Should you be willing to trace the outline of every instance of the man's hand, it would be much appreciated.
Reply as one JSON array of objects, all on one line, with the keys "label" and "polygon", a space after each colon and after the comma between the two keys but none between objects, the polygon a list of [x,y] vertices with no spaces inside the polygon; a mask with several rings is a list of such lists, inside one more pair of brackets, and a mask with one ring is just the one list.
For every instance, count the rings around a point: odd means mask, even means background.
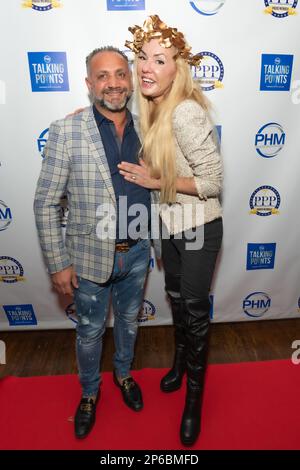
[{"label": "man's hand", "polygon": [[69,267],[59,272],[55,273],[51,275],[52,283],[55,290],[60,294],[73,296],[73,288],[77,288],[79,287],[77,279],[76,272],[74,271],[73,266],[69,266]]}]

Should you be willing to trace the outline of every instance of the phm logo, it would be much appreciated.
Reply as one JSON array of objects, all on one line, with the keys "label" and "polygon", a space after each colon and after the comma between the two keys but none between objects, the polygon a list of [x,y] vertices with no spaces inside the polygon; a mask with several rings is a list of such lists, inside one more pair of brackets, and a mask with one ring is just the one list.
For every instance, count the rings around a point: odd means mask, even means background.
[{"label": "phm logo", "polygon": [[243,311],[247,316],[256,318],[261,317],[268,311],[271,306],[271,299],[267,293],[261,292],[255,292],[250,294],[244,299],[243,304]]},{"label": "phm logo", "polygon": [[11,223],[12,221],[12,217],[11,210],[4,202],[0,200],[0,231],[2,231],[6,230]]},{"label": "phm logo", "polygon": [[226,0],[195,0],[189,2],[196,12],[206,16],[211,16],[217,14],[225,3]]},{"label": "phm logo", "polygon": [[285,144],[286,138],[286,134],[280,124],[273,122],[266,124],[260,128],[255,137],[255,145],[257,153],[262,157],[267,158],[272,158],[276,156],[283,148]]},{"label": "phm logo", "polygon": [[22,6],[24,8],[30,8],[37,11],[48,11],[54,8],[58,8],[62,6],[60,1],[56,0],[45,1],[39,0],[27,0],[23,1]]},{"label": "phm logo", "polygon": [[208,91],[216,89],[223,88],[224,71],[224,67],[222,62],[218,56],[211,52],[207,51],[201,51],[200,53],[203,57],[202,61],[198,67],[193,66],[192,69],[193,79],[199,82],[201,86],[203,91]]},{"label": "phm logo", "polygon": [[77,318],[75,303],[71,303],[66,307],[65,311],[68,318],[70,320],[75,324],[79,323],[78,322],[78,316]]},{"label": "phm logo", "polygon": [[277,18],[283,18],[291,15],[295,15],[297,13],[296,11],[298,0],[264,0],[265,5],[266,7],[264,11],[264,13],[269,14]]},{"label": "phm logo", "polygon": [[37,325],[37,321],[33,307],[31,304],[26,304],[24,305],[3,305],[4,310],[7,316],[10,326]]},{"label": "phm logo", "polygon": [[0,282],[3,282],[11,284],[11,283],[15,283],[19,281],[23,281],[25,280],[24,275],[23,277],[24,271],[22,265],[15,259],[11,257],[7,256],[0,256]]},{"label": "phm logo", "polygon": [[107,0],[107,10],[115,11],[136,10],[145,10],[145,0]]},{"label": "phm logo", "polygon": [[144,300],[143,305],[138,317],[138,322],[142,323],[145,322],[149,320],[154,320],[155,318],[156,309],[153,303],[145,299]]},{"label": "phm logo", "polygon": [[274,188],[270,186],[265,185],[258,188],[253,192],[250,198],[250,207],[251,209],[250,214],[261,216],[268,216],[276,214],[279,214],[279,208],[281,200],[279,192]]},{"label": "phm logo", "polygon": [[262,54],[261,70],[260,91],[289,91],[290,87],[293,65],[293,55],[285,54]]},{"label": "phm logo", "polygon": [[47,142],[48,136],[49,128],[44,129],[37,140],[38,150],[42,157],[43,159],[44,157],[44,148]]}]

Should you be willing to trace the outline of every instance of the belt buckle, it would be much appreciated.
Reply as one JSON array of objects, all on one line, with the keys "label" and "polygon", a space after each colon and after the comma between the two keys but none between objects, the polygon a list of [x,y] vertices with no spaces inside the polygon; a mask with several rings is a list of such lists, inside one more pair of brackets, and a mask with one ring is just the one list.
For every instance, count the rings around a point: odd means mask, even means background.
[{"label": "belt buckle", "polygon": [[116,253],[117,252],[126,253],[128,252],[130,248],[128,242],[123,242],[121,243],[117,243],[115,246]]}]

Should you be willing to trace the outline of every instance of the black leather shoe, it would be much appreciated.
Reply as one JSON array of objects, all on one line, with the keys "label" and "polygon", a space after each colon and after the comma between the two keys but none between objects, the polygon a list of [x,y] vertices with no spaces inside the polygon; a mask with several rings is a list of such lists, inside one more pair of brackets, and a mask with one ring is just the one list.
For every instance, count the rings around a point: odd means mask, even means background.
[{"label": "black leather shoe", "polygon": [[121,390],[123,399],[126,405],[130,408],[135,411],[140,411],[143,407],[143,402],[141,390],[139,386],[132,377],[130,377],[123,379],[122,386],[119,382],[114,371],[113,376],[114,382]]},{"label": "black leather shoe", "polygon": [[95,422],[96,416],[96,409],[100,396],[100,391],[99,391],[96,398],[95,402],[90,398],[86,397],[82,397],[76,412],[75,417],[75,436],[79,439],[85,438],[91,430]]}]

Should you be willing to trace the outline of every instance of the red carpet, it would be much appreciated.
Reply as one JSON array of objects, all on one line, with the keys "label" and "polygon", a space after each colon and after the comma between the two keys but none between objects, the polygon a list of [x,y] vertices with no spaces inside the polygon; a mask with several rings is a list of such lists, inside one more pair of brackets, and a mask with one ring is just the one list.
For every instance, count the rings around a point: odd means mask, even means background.
[{"label": "red carpet", "polygon": [[[76,375],[24,378],[8,377],[0,381],[0,449],[94,449],[101,450],[126,449],[161,450],[182,449],[178,433],[184,399],[184,389],[167,395],[159,391],[159,382],[164,369],[144,369],[133,374],[140,384],[144,393],[144,410],[139,413],[133,412],[123,404],[120,392],[113,383],[111,373],[103,373],[102,396],[98,406],[96,424],[91,434],[84,441],[77,441],[73,434],[73,414],[80,396],[80,389]],[[248,363],[212,365],[208,368],[203,410],[202,433],[194,449],[300,449],[300,366],[293,365],[290,360]]]}]

